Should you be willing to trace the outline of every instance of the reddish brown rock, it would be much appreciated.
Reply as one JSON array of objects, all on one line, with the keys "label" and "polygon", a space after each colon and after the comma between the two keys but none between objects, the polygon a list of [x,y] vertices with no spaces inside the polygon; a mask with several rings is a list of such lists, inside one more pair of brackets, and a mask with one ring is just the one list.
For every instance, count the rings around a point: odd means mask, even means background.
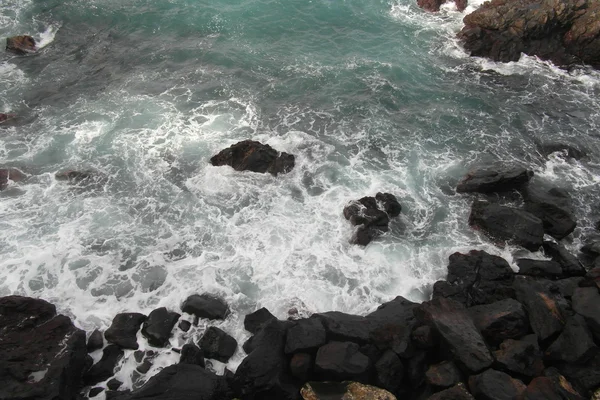
[{"label": "reddish brown rock", "polygon": [[548,377],[539,377],[532,380],[527,387],[523,396],[523,400],[582,400],[584,399],[572,386],[565,377],[558,375],[560,376]]},{"label": "reddish brown rock", "polygon": [[529,330],[529,321],[525,310],[521,304],[513,299],[506,299],[487,305],[481,305],[469,308],[468,311],[477,327],[488,341],[493,344],[499,343],[506,339],[517,338],[524,336]]},{"label": "reddish brown rock", "polygon": [[447,388],[458,384],[461,380],[461,373],[453,362],[445,361],[440,363],[430,366],[425,375],[426,382],[431,385],[442,388]]},{"label": "reddish brown rock", "polygon": [[6,50],[21,55],[23,55],[37,51],[35,38],[27,35],[21,35],[23,36],[18,36],[7,38]]},{"label": "reddish brown rock", "polygon": [[535,377],[540,376],[544,369],[544,365],[541,352],[538,344],[536,335],[529,335],[519,340],[510,339],[506,340],[500,344],[499,350],[494,352],[494,356],[499,367],[504,370],[520,376]]},{"label": "reddish brown rock", "polygon": [[9,181],[18,182],[25,180],[27,177],[27,175],[18,169],[14,168],[5,168],[0,170],[0,190],[4,190],[9,185]]}]

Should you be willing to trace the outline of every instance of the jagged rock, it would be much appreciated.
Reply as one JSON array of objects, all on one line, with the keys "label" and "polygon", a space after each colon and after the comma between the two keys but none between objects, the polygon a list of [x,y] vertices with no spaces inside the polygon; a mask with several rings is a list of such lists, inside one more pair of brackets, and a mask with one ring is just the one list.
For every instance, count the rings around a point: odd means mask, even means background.
[{"label": "jagged rock", "polygon": [[[429,12],[439,12],[441,5],[447,2],[447,0],[417,0],[418,6]],[[467,6],[467,0],[454,0],[455,3],[458,10],[462,12]]]},{"label": "jagged rock", "polygon": [[519,399],[526,389],[526,385],[522,382],[512,377],[505,373],[490,369],[478,375],[471,376],[469,379],[469,387],[471,392],[476,399],[487,400],[510,400]]},{"label": "jagged rock", "polygon": [[402,209],[401,205],[393,194],[387,193],[382,193],[380,192],[376,194],[375,198],[381,205],[384,211],[388,214],[391,219],[400,215]]},{"label": "jagged rock", "polygon": [[472,56],[487,57],[499,62],[518,61],[522,53],[548,60],[560,66],[578,65],[583,62],[596,68],[600,67],[600,31],[599,16],[600,4],[592,0],[569,0],[565,1],[549,0],[530,0],[526,2],[515,0],[492,0],[464,18],[465,26],[458,35],[467,50]]},{"label": "jagged rock", "polygon": [[471,213],[469,219],[469,225],[480,229],[493,240],[500,241],[507,241],[514,244],[519,245],[529,250],[534,251],[538,250],[542,245],[544,233],[542,221],[531,213],[516,208],[498,205],[484,201],[476,200],[472,206]]},{"label": "jagged rock", "polygon": [[600,307],[598,306],[600,303],[600,295],[596,287],[585,287],[576,289],[572,298],[572,306],[574,311],[583,316],[594,337],[597,341],[600,340]]},{"label": "jagged rock", "polygon": [[452,354],[456,363],[469,372],[476,373],[490,366],[493,360],[483,338],[471,320],[465,308],[459,303],[450,299],[439,298],[423,303],[414,309],[414,314],[419,322],[432,326],[437,332],[443,344]]},{"label": "jagged rock", "polygon": [[201,339],[200,338],[199,346],[202,350],[205,357],[217,360],[223,362],[227,362],[229,359],[235,352],[237,348],[237,341],[221,329],[214,327],[209,327],[205,332]]},{"label": "jagged rock", "polygon": [[560,293],[560,296],[567,298],[571,298],[576,288],[579,287],[584,278],[582,277],[572,277],[570,278],[560,279],[555,281],[543,280],[538,280],[541,284],[545,286],[548,291],[555,293]]},{"label": "jagged rock", "polygon": [[5,189],[9,185],[9,181],[15,182],[19,182],[23,181],[27,179],[27,175],[18,169],[16,168],[2,168],[0,171],[0,191]]},{"label": "jagged rock", "polygon": [[354,382],[308,382],[301,388],[301,395],[304,400],[326,400],[333,399],[362,400],[396,400],[395,396],[384,390],[376,387]]},{"label": "jagged rock", "polygon": [[519,274],[523,275],[546,278],[553,279],[559,278],[562,276],[563,272],[562,268],[560,264],[554,261],[530,259],[517,259],[516,263],[519,268]]},{"label": "jagged rock", "polygon": [[165,347],[169,342],[170,335],[172,330],[180,316],[178,313],[168,311],[165,307],[161,307],[152,311],[144,322],[142,329],[142,333],[147,339],[152,346],[161,347]]},{"label": "jagged rock", "polygon": [[519,276],[515,279],[514,285],[517,296],[517,300],[523,304],[528,313],[530,325],[542,342],[552,338],[562,331],[565,321],[563,314],[559,306],[550,293],[548,293],[542,285],[525,277]]},{"label": "jagged rock", "polygon": [[21,36],[16,36],[7,38],[6,50],[21,55],[23,55],[36,52],[37,51],[35,38],[27,35],[23,35]]},{"label": "jagged rock", "polygon": [[141,324],[148,318],[144,315],[139,313],[120,313],[114,317],[111,325],[104,334],[106,339],[109,343],[113,343],[123,348],[137,350],[139,347],[136,336]]},{"label": "jagged rock", "polygon": [[598,349],[593,340],[592,335],[583,317],[578,314],[569,318],[562,333],[560,335],[545,352],[546,359],[554,361],[561,361],[574,364],[584,364],[598,353]]},{"label": "jagged rock", "polygon": [[113,376],[116,365],[124,357],[124,352],[118,345],[110,344],[103,349],[102,358],[85,373],[83,380],[86,385],[94,385],[100,382],[104,381]]},{"label": "jagged rock", "polygon": [[356,343],[348,342],[340,342],[332,341],[318,349],[315,362],[315,372],[321,380],[333,379],[334,380],[355,379],[359,378],[366,373],[369,367],[369,358],[359,351],[359,347]]},{"label": "jagged rock", "polygon": [[487,193],[508,191],[520,188],[528,182],[533,175],[533,171],[527,170],[526,168],[515,166],[494,166],[490,167],[479,167],[469,171],[465,177],[457,186],[456,191],[459,193],[467,193],[472,192]]},{"label": "jagged rock", "polygon": [[475,306],[467,309],[475,325],[481,332],[484,338],[493,344],[499,343],[506,339],[518,338],[523,336],[529,332],[529,320],[522,304],[513,299],[505,299],[491,304]]},{"label": "jagged rock", "polygon": [[312,355],[305,353],[297,353],[292,356],[290,363],[290,371],[292,375],[297,379],[304,382],[308,380],[312,371]]},{"label": "jagged rock", "polygon": [[244,321],[244,326],[246,330],[254,334],[255,334],[262,325],[267,322],[272,320],[276,320],[276,317],[271,314],[267,309],[263,307],[263,308],[257,310],[252,313],[245,316]]},{"label": "jagged rock", "polygon": [[581,395],[585,395],[599,387],[600,387],[600,353],[596,352],[595,357],[583,364],[563,364],[559,366],[560,372],[562,374],[573,384],[576,389]]},{"label": "jagged rock", "polygon": [[250,171],[262,173],[268,172],[274,175],[291,171],[295,165],[295,157],[289,153],[275,151],[271,146],[263,144],[256,141],[246,140],[237,143],[223,150],[209,160],[213,166],[220,166],[229,165],[237,171]]},{"label": "jagged rock", "polygon": [[402,207],[393,194],[387,193],[377,193],[376,198],[372,197],[364,197],[356,201],[352,201],[345,206],[343,212],[345,218],[350,221],[352,225],[358,227],[350,242],[354,244],[367,245],[372,240],[380,234],[389,230],[388,226],[390,219],[399,215]]},{"label": "jagged rock", "polygon": [[411,343],[411,334],[415,321],[413,311],[418,305],[398,295],[395,299],[381,305],[373,312],[367,315],[366,319],[370,325],[369,340],[381,350],[391,349],[399,356],[405,358],[410,357],[413,351],[413,347]]},{"label": "jagged rock", "polygon": [[411,340],[418,348],[423,349],[428,349],[432,348],[437,344],[437,340],[431,327],[426,325],[420,326],[414,329],[411,334]]},{"label": "jagged rock", "polygon": [[179,363],[184,364],[189,364],[201,366],[203,369],[205,366],[205,361],[202,350],[199,347],[192,343],[188,343],[183,346],[181,350],[180,359]]},{"label": "jagged rock", "polygon": [[461,380],[461,373],[454,363],[450,361],[443,361],[443,362],[430,366],[425,375],[425,379],[428,384],[437,387],[444,388],[448,388],[458,384]]},{"label": "jagged rock", "polygon": [[107,382],[107,388],[110,390],[115,391],[119,389],[121,387],[122,383],[122,382],[115,378],[111,379]]},{"label": "jagged rock", "polygon": [[87,344],[87,349],[88,353],[90,353],[100,349],[104,346],[104,340],[103,335],[100,331],[96,329],[92,333],[88,339]]},{"label": "jagged rock", "polygon": [[493,353],[498,365],[502,369],[521,376],[533,377],[540,376],[544,369],[544,365],[541,352],[538,343],[537,335],[528,335],[519,340],[508,339],[501,343],[499,349]]},{"label": "jagged rock", "polygon": [[547,241],[543,241],[543,247],[544,253],[552,258],[552,260],[559,263],[563,270],[563,274],[566,276],[583,276],[586,272],[580,261],[573,255],[567,251],[565,247],[558,243]]},{"label": "jagged rock", "polygon": [[576,226],[576,222],[571,209],[570,198],[566,192],[557,188],[551,188],[547,190],[540,186],[530,184],[521,191],[525,202],[524,209],[542,220],[544,231],[558,240],[560,240],[572,233]]},{"label": "jagged rock", "polygon": [[568,158],[579,160],[586,157],[587,155],[585,151],[575,146],[568,144],[564,143],[552,142],[542,143],[538,146],[541,154],[546,157],[553,153],[562,153]]},{"label": "jagged rock", "polygon": [[450,388],[437,393],[429,397],[428,400],[475,400],[473,396],[470,394],[462,383],[459,383],[451,388]]},{"label": "jagged rock", "polygon": [[66,399],[75,400],[80,393],[82,376],[87,356],[85,332],[76,328],[68,317],[56,314],[56,308],[51,304],[42,300],[18,296],[0,297],[0,359],[2,363],[0,374],[0,398],[4,400],[30,399],[43,400]]},{"label": "jagged rock", "polygon": [[374,365],[376,377],[375,382],[377,386],[392,392],[396,392],[400,387],[402,385],[404,372],[404,365],[398,356],[391,350],[386,350],[376,363]]},{"label": "jagged rock", "polygon": [[530,382],[523,396],[523,400],[585,400],[571,385],[562,375],[553,377],[537,377]]},{"label": "jagged rock", "polygon": [[514,274],[508,263],[503,258],[480,251],[473,250],[466,254],[454,253],[449,258],[447,282],[439,281],[434,284],[433,298],[442,297],[450,298],[469,307],[475,305],[486,304],[507,298],[516,297],[512,285],[514,278]]},{"label": "jagged rock", "polygon": [[222,299],[208,294],[199,295],[195,294],[188,297],[182,305],[182,311],[185,313],[192,314],[200,318],[205,318],[213,320],[216,319],[225,319],[225,318],[229,312],[229,307]]},{"label": "jagged rock", "polygon": [[286,338],[285,353],[287,354],[291,354],[299,352],[309,352],[318,348],[326,343],[326,332],[321,321],[317,319],[312,318],[310,319],[300,320],[293,326],[288,329]]}]

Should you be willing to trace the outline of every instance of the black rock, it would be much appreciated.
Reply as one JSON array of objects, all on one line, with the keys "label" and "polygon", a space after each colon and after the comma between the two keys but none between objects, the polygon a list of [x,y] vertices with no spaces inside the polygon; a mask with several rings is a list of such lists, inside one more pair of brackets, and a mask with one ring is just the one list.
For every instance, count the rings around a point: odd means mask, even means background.
[{"label": "black rock", "polygon": [[315,362],[315,372],[321,381],[329,379],[338,380],[356,380],[362,377],[367,371],[369,367],[369,358],[359,351],[359,347],[356,343],[348,342],[340,342],[332,341],[318,349]]},{"label": "black rock", "polygon": [[445,361],[429,367],[425,374],[425,380],[430,385],[441,388],[448,388],[458,384],[461,380],[461,375],[460,371],[454,363],[450,361]]},{"label": "black rock", "polygon": [[542,342],[557,336],[562,331],[565,321],[562,310],[553,298],[552,294],[547,291],[542,285],[530,279],[520,276],[518,276],[514,283],[518,301],[522,303],[527,311],[532,329],[537,335]]},{"label": "black rock", "polygon": [[305,353],[297,353],[292,356],[290,363],[290,371],[293,377],[305,383],[309,378],[312,371],[312,355]]},{"label": "black rock", "polygon": [[459,383],[451,388],[444,390],[433,395],[428,398],[428,400],[475,400],[473,396],[470,394],[462,383]]},{"label": "black rock", "polygon": [[525,202],[524,209],[541,219],[546,233],[560,240],[572,233],[576,226],[576,222],[572,212],[570,199],[567,193],[561,189],[555,188],[546,189],[540,186],[530,184],[521,191]]},{"label": "black rock", "polygon": [[398,296],[392,300],[381,305],[373,312],[365,317],[370,324],[370,343],[374,344],[381,350],[391,349],[402,358],[407,358],[412,355],[414,348],[411,342],[411,333],[416,322],[413,311],[418,305],[400,296]]},{"label": "black rock", "polygon": [[564,143],[552,142],[544,143],[539,145],[539,150],[542,155],[547,157],[553,153],[562,153],[568,158],[579,160],[587,156],[586,152],[575,146],[568,144]]},{"label": "black rock", "polygon": [[[350,241],[351,243],[365,246],[369,243],[376,237],[389,230],[388,224],[391,218],[399,215],[401,208],[394,195],[387,193],[378,193],[377,198],[371,197],[364,197],[356,201],[352,201],[344,207],[343,213],[346,219],[350,221],[352,225],[358,227]],[[382,204],[379,209],[378,201]]]},{"label": "black rock", "polygon": [[566,250],[561,244],[549,241],[543,241],[543,247],[544,253],[552,258],[552,260],[559,263],[563,270],[563,274],[566,276],[583,276],[586,272],[580,261],[573,255]]},{"label": "black rock", "polygon": [[573,364],[584,364],[589,360],[595,357],[598,352],[598,348],[594,343],[591,333],[584,319],[581,315],[576,315],[569,318],[562,333],[560,335],[545,352],[545,359],[553,361],[560,361]]},{"label": "black rock", "polygon": [[229,359],[235,352],[237,348],[237,341],[221,329],[214,327],[209,327],[205,332],[199,342],[199,345],[205,357],[217,360],[223,362],[227,362]]},{"label": "black rock", "polygon": [[169,342],[170,335],[172,330],[180,316],[178,313],[168,311],[165,307],[161,307],[152,311],[149,315],[147,320],[145,320],[142,329],[142,333],[147,339],[152,346],[161,347],[165,347]]},{"label": "black rock", "polygon": [[181,350],[180,359],[179,363],[183,364],[187,364],[198,365],[204,368],[205,366],[205,360],[202,351],[199,347],[192,343],[188,343],[183,346]]},{"label": "black rock", "polygon": [[501,343],[499,350],[495,351],[494,354],[498,365],[501,369],[520,376],[531,377],[540,376],[544,369],[544,365],[541,352],[538,343],[537,335],[528,335],[519,340],[508,339]]},{"label": "black rock", "polygon": [[386,231],[387,231],[387,227],[376,226],[360,225],[350,240],[350,243],[362,246],[366,246],[374,239],[379,236]]},{"label": "black rock", "polygon": [[254,334],[255,334],[262,325],[267,322],[273,320],[278,319],[270,313],[267,309],[263,307],[263,308],[257,310],[252,313],[245,316],[244,321],[244,326],[246,330]]},{"label": "black rock", "polygon": [[398,356],[391,350],[386,350],[375,364],[374,367],[376,376],[375,385],[394,393],[400,388],[403,382],[404,374],[404,365]]},{"label": "black rock", "polygon": [[100,387],[95,387],[91,389],[90,390],[88,394],[89,399],[90,398],[95,397],[103,391],[104,391],[104,388]]},{"label": "black rock", "polygon": [[229,306],[221,299],[208,294],[204,294],[200,295],[190,295],[182,305],[182,311],[186,313],[192,314],[200,318],[205,318],[213,320],[216,319],[225,319],[225,318],[229,312]]},{"label": "black rock", "polygon": [[579,393],[583,395],[587,395],[592,398],[591,394],[600,386],[600,353],[596,352],[595,357],[583,364],[571,364],[567,363],[559,365],[560,371],[576,388]]},{"label": "black rock", "polygon": [[88,339],[87,344],[87,349],[88,353],[101,349],[104,345],[104,340],[103,335],[100,331],[96,329],[92,333]]},{"label": "black rock", "polygon": [[517,338],[521,337],[528,333],[529,329],[529,319],[522,304],[513,299],[505,299],[491,304],[475,306],[467,309],[475,325],[480,331],[485,339],[492,344],[496,344],[501,342],[506,339]]},{"label": "black rock", "polygon": [[110,344],[103,349],[102,359],[92,366],[85,374],[83,378],[85,385],[93,385],[106,380],[113,376],[117,364],[124,357],[124,352],[118,345]]},{"label": "black rock", "polygon": [[315,350],[326,343],[326,332],[321,321],[319,319],[311,318],[309,319],[299,320],[296,324],[288,329],[287,333],[285,349],[285,354],[291,354],[301,352],[309,352]]},{"label": "black rock", "polygon": [[0,358],[2,366],[0,376],[0,398],[4,400],[31,399],[39,400],[76,399],[81,389],[81,381],[87,359],[86,338],[85,332],[76,328],[68,317],[56,314],[56,308],[51,304],[42,300],[18,296],[0,297]]},{"label": "black rock", "polygon": [[136,371],[142,374],[144,374],[148,372],[151,368],[153,366],[153,362],[149,359],[145,359],[141,364],[136,367]]},{"label": "black rock", "polygon": [[554,261],[541,260],[529,259],[517,259],[516,262],[519,268],[519,274],[523,275],[553,279],[561,278],[563,272],[562,268],[560,264]]},{"label": "black rock", "polygon": [[519,399],[526,389],[525,383],[513,378],[505,373],[490,369],[478,375],[471,376],[469,379],[469,388],[476,399],[495,400],[510,400]]},{"label": "black rock", "polygon": [[482,230],[493,240],[502,242],[507,241],[525,248],[532,251],[538,250],[542,245],[544,233],[543,224],[539,218],[528,212],[516,208],[503,206],[478,200],[473,203],[469,220],[470,225]]},{"label": "black rock", "polygon": [[117,390],[121,387],[122,383],[122,382],[115,378],[111,379],[107,382],[107,388],[110,390],[116,391]]},{"label": "black rock", "polygon": [[192,325],[190,321],[185,320],[181,320],[178,325],[179,329],[180,329],[184,332],[188,332],[190,330],[191,326]]},{"label": "black rock", "polygon": [[405,362],[407,365],[406,371],[406,375],[411,386],[416,388],[421,386],[425,380],[428,367],[432,360],[428,352],[421,350],[422,351],[417,351],[407,360]]},{"label": "black rock", "polygon": [[246,140],[237,143],[223,150],[209,160],[213,166],[220,166],[229,165],[237,171],[250,171],[262,173],[268,172],[274,175],[291,171],[295,165],[295,157],[289,153],[275,151],[271,146],[263,144],[256,141]]},{"label": "black rock", "polygon": [[598,291],[595,287],[585,287],[583,288],[577,288],[572,298],[572,306],[574,311],[583,316],[596,341],[600,341],[600,295]]},{"label": "black rock", "polygon": [[400,204],[394,195],[389,193],[383,193],[379,192],[381,193],[377,193],[375,197],[377,201],[381,203],[384,211],[392,218],[397,217],[401,212],[402,208]]},{"label": "black rock", "polygon": [[527,387],[523,397],[524,400],[584,400],[584,398],[576,392],[569,382],[562,376],[555,376],[553,377],[538,377],[532,380]]},{"label": "black rock", "polygon": [[474,192],[485,193],[499,192],[508,191],[520,188],[530,180],[534,173],[526,168],[515,166],[494,166],[490,167],[482,167],[476,168],[470,171],[457,186],[456,191],[460,193]]},{"label": "black rock", "polygon": [[412,331],[411,336],[412,343],[417,347],[421,349],[428,349],[432,348],[437,344],[437,340],[431,327],[426,325],[417,327]]},{"label": "black rock", "polygon": [[107,341],[110,343],[116,344],[123,348],[136,350],[139,346],[137,342],[137,333],[141,325],[147,318],[145,315],[138,313],[122,313],[116,315],[113,319],[111,326],[106,331],[104,335]]},{"label": "black rock", "polygon": [[352,341],[361,344],[368,342],[373,325],[371,323],[366,317],[342,313],[342,312],[333,311],[318,314],[314,314],[311,318],[316,318],[320,320],[325,328],[328,340],[345,341]]}]

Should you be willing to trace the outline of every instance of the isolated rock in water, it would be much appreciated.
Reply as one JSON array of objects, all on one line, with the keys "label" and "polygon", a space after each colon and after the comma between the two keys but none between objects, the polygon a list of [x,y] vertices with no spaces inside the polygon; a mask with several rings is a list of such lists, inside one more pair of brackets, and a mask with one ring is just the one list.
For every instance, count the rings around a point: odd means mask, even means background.
[{"label": "isolated rock in water", "polygon": [[473,56],[486,57],[500,62],[518,61],[522,53],[548,60],[560,66],[578,65],[582,63],[588,64],[596,68],[600,68],[600,4],[595,0],[530,0],[526,1],[516,0],[494,0],[486,3],[464,18],[465,26],[458,35],[467,51]]},{"label": "isolated rock in water", "polygon": [[111,326],[106,330],[105,335],[106,340],[110,343],[114,343],[122,348],[136,350],[140,347],[137,342],[137,333],[140,327],[147,317],[145,315],[138,313],[122,313],[116,315],[113,319]]},{"label": "isolated rock in water", "polygon": [[14,114],[0,113],[0,123],[16,118],[16,114]]},{"label": "isolated rock in water", "polygon": [[93,170],[85,170],[81,171],[73,170],[65,170],[67,171],[62,171],[55,174],[55,178],[60,181],[66,181],[72,184],[89,184],[93,183],[100,182],[106,179],[104,175],[97,171]]},{"label": "isolated rock in water", "polygon": [[315,372],[321,381],[330,379],[334,380],[355,379],[360,377],[367,372],[369,365],[369,358],[359,351],[359,347],[356,343],[348,342],[339,342],[333,341],[319,348],[316,356],[315,367]]},{"label": "isolated rock in water", "polygon": [[350,221],[353,226],[358,226],[350,242],[354,244],[365,246],[378,236],[389,230],[389,226],[390,218],[397,217],[401,211],[401,205],[393,194],[380,192],[374,197],[367,196],[355,201],[352,201],[345,206],[343,210],[343,214],[346,219]]},{"label": "isolated rock in water", "polygon": [[468,172],[461,182],[460,181],[455,190],[459,193],[475,192],[484,193],[501,192],[508,191],[520,188],[530,180],[534,172],[523,167],[499,166],[479,167]]},{"label": "isolated rock in water", "polygon": [[384,211],[392,218],[397,217],[401,212],[402,208],[396,197],[392,194],[388,193],[384,193],[378,192],[375,197],[377,201],[381,203]]},{"label": "isolated rock in water", "polygon": [[522,382],[505,373],[490,369],[478,375],[471,376],[468,381],[471,392],[475,398],[480,399],[509,400],[520,399],[522,394],[526,390],[526,385]]},{"label": "isolated rock in water", "polygon": [[213,166],[221,166],[228,165],[232,167],[237,171],[250,171],[262,173],[270,173],[274,175],[291,171],[295,165],[295,156],[284,152],[278,152],[270,146],[256,141],[246,140],[235,144],[213,156],[210,161]]},{"label": "isolated rock in water", "polygon": [[475,325],[480,331],[486,340],[493,344],[499,343],[506,339],[518,338],[524,336],[529,330],[529,321],[525,310],[522,304],[513,299],[506,299],[490,304],[480,305],[469,308],[468,311]]},{"label": "isolated rock in water", "polygon": [[42,300],[18,296],[0,297],[0,358],[2,365],[0,376],[0,398],[4,400],[30,399],[43,400],[65,399],[72,400],[77,399],[81,388],[81,382],[87,356],[85,332],[76,328],[68,317],[56,314],[56,310],[53,305]]},{"label": "isolated rock in water", "polygon": [[571,158],[577,160],[579,160],[587,156],[586,152],[575,146],[563,143],[553,142],[549,142],[547,143],[543,143],[538,146],[541,154],[546,157],[554,153],[560,153],[564,154],[567,158]]},{"label": "isolated rock in water", "polygon": [[356,382],[307,382],[302,388],[300,392],[303,399],[306,400],[344,399],[353,400],[396,400],[396,397],[387,391],[373,386],[366,385]]},{"label": "isolated rock in water", "polygon": [[261,326],[267,322],[273,320],[278,319],[270,313],[267,309],[263,307],[263,308],[257,310],[250,314],[247,314],[244,319],[244,326],[246,330],[254,334],[258,331]]},{"label": "isolated rock in water", "polygon": [[0,170],[0,190],[4,190],[8,185],[9,181],[18,182],[23,181],[27,179],[27,175],[18,169],[14,168],[5,168]]},{"label": "isolated rock in water", "polygon": [[6,50],[13,52],[20,55],[23,55],[37,51],[35,38],[27,35],[23,35],[21,36],[16,36],[7,38]]},{"label": "isolated rock in water", "polygon": [[469,220],[469,224],[484,231],[491,239],[499,241],[507,241],[522,246],[527,249],[533,251],[537,250],[542,246],[544,233],[542,221],[538,218],[530,213],[516,208],[499,205],[477,200],[473,203]]},{"label": "isolated rock in water", "polygon": [[541,219],[543,223],[544,231],[558,240],[560,240],[572,233],[576,226],[576,222],[571,209],[570,198],[566,192],[557,188],[547,189],[531,184],[521,191],[525,202],[525,210]]},{"label": "isolated rock in water", "polygon": [[161,307],[152,311],[149,315],[147,320],[144,323],[142,329],[142,333],[147,339],[152,346],[163,347],[168,344],[172,329],[181,315],[177,313],[168,311],[165,307]]},{"label": "isolated rock in water", "polygon": [[188,297],[182,305],[182,311],[189,314],[192,314],[200,318],[205,318],[213,320],[216,319],[225,319],[225,318],[229,312],[229,308],[225,301],[218,297],[207,294],[197,295],[196,294]]},{"label": "isolated rock in water", "polygon": [[[448,0],[417,0],[418,6],[429,12],[438,12],[442,4],[443,4]],[[458,11],[463,11],[467,6],[467,0],[455,0],[456,8],[457,6]]]},{"label": "isolated rock in water", "polygon": [[200,340],[199,345],[203,352],[203,355],[207,358],[214,359],[226,363],[235,352],[237,348],[237,341],[221,329],[214,327],[209,327]]}]

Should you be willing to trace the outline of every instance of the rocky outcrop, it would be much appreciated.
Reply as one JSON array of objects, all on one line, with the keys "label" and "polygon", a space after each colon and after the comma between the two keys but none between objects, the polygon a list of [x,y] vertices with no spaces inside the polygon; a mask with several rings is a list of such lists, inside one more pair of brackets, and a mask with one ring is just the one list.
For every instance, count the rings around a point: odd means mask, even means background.
[{"label": "rocky outcrop", "polygon": [[542,220],[545,233],[549,234],[558,240],[560,240],[572,233],[576,226],[576,222],[571,209],[570,199],[566,191],[554,187],[547,189],[540,186],[529,184],[522,192],[525,203],[524,209]]},{"label": "rocky outcrop", "polygon": [[494,0],[485,3],[478,9],[464,18],[465,26],[458,35],[467,51],[473,56],[486,57],[496,61],[506,62],[519,60],[522,53],[548,60],[559,66],[569,66],[583,64],[588,64],[596,68],[600,68],[600,3],[594,0]]},{"label": "rocky outcrop", "polygon": [[389,230],[389,223],[391,218],[397,217],[400,213],[402,208],[394,195],[389,193],[377,193],[375,197],[364,197],[356,201],[352,201],[344,207],[343,215],[354,226],[358,226],[350,242],[356,244],[364,246],[371,242],[376,237]]},{"label": "rocky outcrop", "polygon": [[208,294],[196,295],[196,294],[188,297],[182,305],[182,311],[185,313],[192,314],[199,318],[206,318],[212,320],[225,318],[229,312],[229,308],[225,301],[218,297]]},{"label": "rocky outcrop", "polygon": [[295,166],[295,156],[284,152],[278,152],[270,146],[256,141],[246,140],[237,143],[223,150],[209,160],[213,166],[230,166],[237,171],[249,171],[261,173],[269,173],[273,175],[290,172]]},{"label": "rocky outcrop", "polygon": [[105,331],[105,337],[108,342],[115,344],[125,349],[130,349],[137,350],[139,346],[137,342],[137,332],[139,331],[140,327],[147,317],[145,315],[138,313],[122,313],[115,316],[110,327]]},{"label": "rocky outcrop", "polygon": [[37,51],[35,38],[27,35],[23,35],[19,36],[10,37],[6,39],[6,50],[15,53],[19,55],[23,55],[36,52]]},{"label": "rocky outcrop", "polygon": [[360,400],[397,400],[394,395],[382,389],[372,386],[366,385],[356,382],[349,382],[309,382],[304,385],[301,390],[301,395],[304,400],[323,400],[336,398],[337,399]]},{"label": "rocky outcrop", "polygon": [[504,192],[520,188],[528,182],[534,174],[532,171],[520,166],[512,166],[496,165],[489,167],[477,167],[468,172],[461,182],[460,181],[455,190],[459,193],[470,193],[474,192],[483,193]]}]

